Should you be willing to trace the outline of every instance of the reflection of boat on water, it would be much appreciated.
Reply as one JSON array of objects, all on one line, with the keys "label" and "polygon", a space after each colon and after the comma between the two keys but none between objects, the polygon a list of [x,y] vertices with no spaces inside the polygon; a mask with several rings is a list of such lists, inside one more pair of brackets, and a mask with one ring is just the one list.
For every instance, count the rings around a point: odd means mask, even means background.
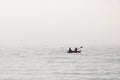
[{"label": "reflection of boat on water", "polygon": [[81,49],[80,51],[69,51],[66,53],[81,53]]}]

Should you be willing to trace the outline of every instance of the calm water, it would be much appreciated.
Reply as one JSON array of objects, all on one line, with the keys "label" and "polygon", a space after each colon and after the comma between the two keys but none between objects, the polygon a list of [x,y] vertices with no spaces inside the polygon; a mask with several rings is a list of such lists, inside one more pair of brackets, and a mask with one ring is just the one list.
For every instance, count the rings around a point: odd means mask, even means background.
[{"label": "calm water", "polygon": [[35,48],[19,48],[5,48],[1,47],[0,50],[0,80],[120,80],[120,47],[88,47],[84,48],[82,53],[80,54],[70,54],[66,53],[66,47],[54,48],[45,47],[39,48],[41,47]]}]

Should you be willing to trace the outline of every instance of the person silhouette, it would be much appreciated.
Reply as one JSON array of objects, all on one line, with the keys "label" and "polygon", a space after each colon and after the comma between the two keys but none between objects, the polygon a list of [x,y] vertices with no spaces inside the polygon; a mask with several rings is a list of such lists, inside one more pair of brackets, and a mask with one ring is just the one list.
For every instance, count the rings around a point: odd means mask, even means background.
[{"label": "person silhouette", "polygon": [[69,51],[67,52],[72,52],[71,46],[70,48],[69,46]]},{"label": "person silhouette", "polygon": [[78,49],[76,48],[75,48],[74,51],[76,54]]}]

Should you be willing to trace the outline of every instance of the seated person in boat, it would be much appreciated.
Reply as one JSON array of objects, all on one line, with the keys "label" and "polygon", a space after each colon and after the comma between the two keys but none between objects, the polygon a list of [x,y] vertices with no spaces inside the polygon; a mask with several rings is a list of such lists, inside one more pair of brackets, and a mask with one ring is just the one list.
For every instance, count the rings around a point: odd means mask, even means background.
[{"label": "seated person in boat", "polygon": [[79,48],[75,48],[74,51],[74,53],[80,53],[82,51],[78,49],[81,49]]},{"label": "seated person in boat", "polygon": [[69,53],[73,52],[70,46],[68,52]]}]

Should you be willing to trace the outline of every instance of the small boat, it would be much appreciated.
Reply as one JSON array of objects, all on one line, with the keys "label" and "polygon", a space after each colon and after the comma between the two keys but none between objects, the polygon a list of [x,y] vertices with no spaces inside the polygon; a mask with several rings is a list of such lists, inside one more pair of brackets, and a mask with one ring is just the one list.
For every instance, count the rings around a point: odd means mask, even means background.
[{"label": "small boat", "polygon": [[76,47],[73,51],[70,46],[67,52],[68,53],[81,53],[83,51],[78,49],[80,49],[84,47],[82,46],[79,48]]},{"label": "small boat", "polygon": [[69,51],[66,53],[81,53],[83,51],[79,50],[81,51]]}]

